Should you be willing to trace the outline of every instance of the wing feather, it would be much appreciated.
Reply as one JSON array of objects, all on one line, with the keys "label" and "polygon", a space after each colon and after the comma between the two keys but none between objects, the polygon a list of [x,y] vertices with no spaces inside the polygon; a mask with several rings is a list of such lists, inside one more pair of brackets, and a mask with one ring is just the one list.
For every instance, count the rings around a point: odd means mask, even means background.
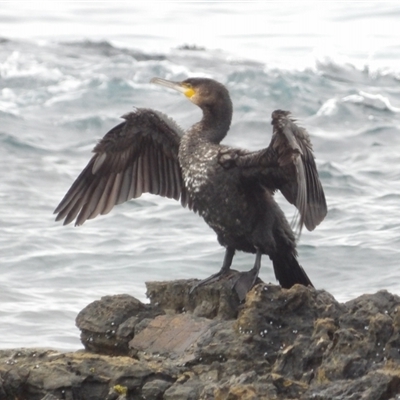
[{"label": "wing feather", "polygon": [[89,217],[92,213],[96,207],[101,197],[103,191],[108,181],[104,180],[96,179],[90,185],[88,189],[84,194],[80,200],[78,204],[81,206],[81,210],[80,210],[76,220],[76,225],[82,225]]},{"label": "wing feather", "polygon": [[151,184],[150,193],[155,194],[159,194],[160,190],[159,191],[160,186],[158,169],[157,148],[152,148],[149,155],[150,166],[151,176]]},{"label": "wing feather", "polygon": [[166,171],[166,161],[165,154],[161,152],[159,156],[160,156],[159,160],[160,164],[160,176],[162,180],[162,184],[161,188],[160,193],[161,196],[166,197],[167,195],[167,191],[168,181]]},{"label": "wing feather", "polygon": [[327,213],[327,208],[325,196],[319,177],[312,149],[312,145],[307,131],[295,124],[294,120],[289,117],[290,111],[275,110],[272,114],[273,135],[270,145],[266,148],[256,152],[226,148],[220,153],[220,163],[226,168],[239,167],[244,178],[255,180],[271,191],[280,190],[289,203],[294,204],[300,214],[299,218],[295,217],[297,224],[296,230],[299,236],[304,225],[311,231],[324,219]]},{"label": "wing feather", "polygon": [[87,219],[92,219],[99,215],[103,213],[109,197],[116,178],[116,174],[112,174],[108,179],[103,190],[97,187],[94,193],[93,200],[87,202],[88,206],[88,209],[90,213]]},{"label": "wing feather", "polygon": [[114,206],[134,198],[140,197],[142,193],[152,193],[179,200],[183,206],[187,205],[187,194],[184,186],[178,158],[180,139],[183,132],[176,124],[162,113],[147,109],[136,109],[134,112],[124,115],[125,121],[110,130],[96,146],[93,151],[95,153],[85,168],[79,175],[55,210],[57,221],[64,220],[65,225],[76,219],[76,225],[81,225],[88,219],[94,218],[100,214],[106,214],[111,211]]},{"label": "wing feather", "polygon": [[132,185],[133,171],[134,165],[132,164],[133,165],[128,165],[127,169],[123,172],[123,176],[118,196],[116,200],[116,204],[120,204],[129,200],[129,193]]},{"label": "wing feather", "polygon": [[102,216],[108,214],[117,202],[118,193],[120,192],[120,188],[122,181],[122,172],[121,172],[117,174],[116,174],[115,178],[114,183],[111,190],[105,205],[102,211],[101,212]]},{"label": "wing feather", "polygon": [[136,197],[136,188],[138,177],[139,162],[140,160],[138,158],[134,160],[132,167],[132,179],[130,189],[128,194],[128,198],[127,200],[138,197],[137,195]]},{"label": "wing feather", "polygon": [[[181,182],[179,178],[180,176],[180,170],[179,165],[178,165],[175,163],[174,162],[172,167],[173,169],[173,181],[177,183]],[[175,188],[174,196],[172,197],[176,200],[179,200],[182,190],[182,185],[180,185]]]},{"label": "wing feather", "polygon": [[142,193],[148,193],[150,192],[151,180],[150,168],[149,155],[148,146],[144,146],[143,153],[141,157],[142,165],[143,181]]},{"label": "wing feather", "polygon": [[[288,176],[286,179],[292,187],[291,191],[282,192],[289,202],[292,202],[297,208],[300,214],[297,229],[299,235],[304,224],[308,230],[313,230],[325,217],[327,213],[327,207],[324,192],[318,174],[312,149],[312,145],[307,131],[295,124],[294,120],[289,117],[290,112],[279,110],[272,112],[272,124],[274,128],[274,136],[271,143],[278,156],[278,162],[280,158],[286,161],[290,168],[285,168],[285,163],[279,162],[287,175],[293,170],[287,160],[291,158],[296,173],[295,178]],[[292,198],[294,192],[296,197]]]},{"label": "wing feather", "polygon": [[173,164],[172,160],[169,158],[167,158],[167,163],[168,183],[168,190],[167,197],[172,198],[174,198],[176,187],[174,171]]}]

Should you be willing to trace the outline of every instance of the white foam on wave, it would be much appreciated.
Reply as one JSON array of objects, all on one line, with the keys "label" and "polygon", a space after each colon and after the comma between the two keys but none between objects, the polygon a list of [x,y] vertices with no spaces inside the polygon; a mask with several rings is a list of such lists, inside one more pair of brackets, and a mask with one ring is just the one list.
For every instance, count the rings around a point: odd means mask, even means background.
[{"label": "white foam on wave", "polygon": [[361,104],[365,106],[371,107],[378,110],[389,111],[396,113],[400,112],[400,108],[392,106],[388,98],[380,94],[373,94],[362,91],[358,91],[360,92],[357,94],[347,96],[342,99],[343,102],[348,102],[357,104]]},{"label": "white foam on wave", "polygon": [[5,60],[4,62],[0,63],[0,75],[3,79],[32,77],[42,79],[47,81],[50,80],[57,80],[61,78],[63,74],[59,69],[46,64],[33,54],[22,53],[19,51],[13,51]]}]

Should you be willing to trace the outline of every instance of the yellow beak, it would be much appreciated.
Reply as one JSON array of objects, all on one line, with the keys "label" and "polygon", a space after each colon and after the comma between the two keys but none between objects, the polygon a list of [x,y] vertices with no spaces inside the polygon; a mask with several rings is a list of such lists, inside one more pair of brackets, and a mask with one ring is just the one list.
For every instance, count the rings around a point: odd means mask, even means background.
[{"label": "yellow beak", "polygon": [[164,79],[155,77],[151,79],[150,83],[152,83],[170,88],[175,90],[183,94],[190,99],[191,97],[195,95],[195,91],[192,87],[180,82],[169,81],[169,80]]}]

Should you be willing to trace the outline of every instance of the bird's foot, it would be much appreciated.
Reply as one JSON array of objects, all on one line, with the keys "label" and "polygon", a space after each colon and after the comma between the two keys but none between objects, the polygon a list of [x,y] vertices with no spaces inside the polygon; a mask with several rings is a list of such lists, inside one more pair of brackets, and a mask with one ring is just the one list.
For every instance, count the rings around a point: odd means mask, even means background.
[{"label": "bird's foot", "polygon": [[239,275],[235,280],[233,284],[232,289],[235,290],[238,296],[240,301],[244,300],[247,294],[252,288],[256,282],[258,277],[258,272],[259,271],[254,268],[253,267],[250,271],[242,272]]},{"label": "bird's foot", "polygon": [[189,294],[191,294],[199,287],[208,284],[216,282],[222,278],[230,272],[229,270],[225,271],[221,270],[220,271],[197,283],[192,286],[189,292]]}]

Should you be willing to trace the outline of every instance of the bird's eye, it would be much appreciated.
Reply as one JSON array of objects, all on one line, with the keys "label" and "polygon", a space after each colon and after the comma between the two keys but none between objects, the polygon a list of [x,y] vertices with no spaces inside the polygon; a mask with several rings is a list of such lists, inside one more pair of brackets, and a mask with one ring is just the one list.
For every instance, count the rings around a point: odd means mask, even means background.
[{"label": "bird's eye", "polygon": [[191,89],[192,87],[193,86],[189,83],[185,83],[185,87],[188,89]]}]

